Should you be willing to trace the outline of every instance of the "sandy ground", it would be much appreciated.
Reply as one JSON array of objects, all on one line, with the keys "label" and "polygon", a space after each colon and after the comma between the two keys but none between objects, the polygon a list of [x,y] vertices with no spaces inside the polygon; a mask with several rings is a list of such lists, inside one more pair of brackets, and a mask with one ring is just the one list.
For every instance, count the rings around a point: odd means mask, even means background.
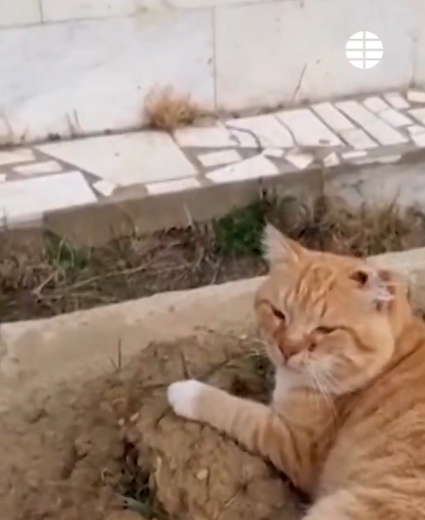
[{"label": "sandy ground", "polygon": [[[235,393],[264,400],[270,387],[271,371],[264,358],[255,353],[255,342],[248,339],[204,333],[199,337],[190,337],[171,344],[153,344],[142,352],[126,366],[112,366],[109,373],[78,386],[65,383],[54,392],[34,394],[24,406],[2,413],[0,439],[2,462],[0,468],[0,509],[5,520],[104,520],[129,520],[138,518],[228,520],[265,520],[270,519],[293,520],[300,517],[295,506],[297,500],[286,481],[262,460],[246,452],[230,440],[204,426],[186,422],[174,416],[166,403],[165,390],[170,382],[187,377],[194,377],[214,383]],[[123,511],[123,503],[130,509]]]}]

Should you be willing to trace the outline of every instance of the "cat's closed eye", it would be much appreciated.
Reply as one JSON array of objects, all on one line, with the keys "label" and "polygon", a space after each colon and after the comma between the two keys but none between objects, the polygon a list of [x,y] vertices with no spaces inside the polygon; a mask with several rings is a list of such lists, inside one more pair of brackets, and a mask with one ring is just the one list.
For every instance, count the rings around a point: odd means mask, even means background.
[{"label": "cat's closed eye", "polygon": [[316,328],[315,331],[321,334],[325,334],[323,335],[329,334],[335,331],[337,329],[330,327],[324,326],[320,326]]},{"label": "cat's closed eye", "polygon": [[283,322],[286,322],[286,318],[284,314],[284,313],[272,306],[272,312],[274,316],[278,319]]}]

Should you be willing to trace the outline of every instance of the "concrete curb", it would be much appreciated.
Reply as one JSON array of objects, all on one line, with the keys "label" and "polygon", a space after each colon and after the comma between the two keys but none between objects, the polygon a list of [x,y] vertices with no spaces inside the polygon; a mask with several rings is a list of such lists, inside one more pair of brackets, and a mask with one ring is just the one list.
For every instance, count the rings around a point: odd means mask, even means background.
[{"label": "concrete curb", "polygon": [[266,196],[281,195],[315,197],[327,190],[346,199],[350,204],[390,202],[397,198],[400,205],[424,205],[425,198],[422,167],[425,147],[424,91],[409,90],[405,92],[379,93],[274,111],[253,116],[209,121],[207,125],[178,128],[171,133],[148,130],[20,147],[0,153],[0,208],[3,218],[0,229],[9,230],[16,236],[16,230],[52,231],[77,245],[99,245],[121,236],[147,233],[209,221]]},{"label": "concrete curb", "polygon": [[132,196],[119,201],[111,199],[93,205],[77,206],[47,213],[41,221],[32,225],[8,230],[4,238],[17,243],[40,242],[44,230],[52,231],[76,246],[100,246],[117,237],[144,234],[166,229],[187,227],[196,223],[204,223],[223,216],[236,209],[257,201],[266,196],[317,197],[322,193],[324,175],[325,179],[325,191],[342,197],[349,204],[357,205],[365,202],[372,205],[387,204],[397,200],[400,206],[423,206],[425,199],[423,179],[424,150],[416,150],[401,154],[370,157],[368,164],[343,164],[324,170],[320,165],[301,171],[294,169],[269,178],[252,179],[230,183],[203,186],[195,189],[150,196],[141,196],[136,189]]},{"label": "concrete curb", "polygon": [[[73,313],[43,320],[5,323],[0,326],[0,410],[20,401],[38,389],[45,389],[64,381],[88,379],[109,371],[117,361],[119,344],[121,362],[125,362],[154,341],[171,341],[188,336],[204,334],[209,331],[238,334],[245,334],[254,328],[252,304],[254,292],[264,278],[255,278],[220,285],[200,288],[195,290],[163,293],[147,298]],[[373,263],[395,269],[408,278],[411,287],[413,304],[419,308],[425,308],[425,247],[405,252],[387,254],[370,258]]]}]

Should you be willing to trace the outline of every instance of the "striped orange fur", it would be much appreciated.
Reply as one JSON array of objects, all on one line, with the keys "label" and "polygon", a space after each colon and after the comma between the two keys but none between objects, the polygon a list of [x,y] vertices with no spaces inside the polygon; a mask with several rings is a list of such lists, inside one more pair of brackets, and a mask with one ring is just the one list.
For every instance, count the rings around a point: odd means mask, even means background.
[{"label": "striped orange fur", "polygon": [[172,384],[167,392],[170,402],[178,414],[189,419],[205,422],[233,437],[248,448],[268,459],[313,499],[313,504],[305,516],[305,520],[417,520],[425,518],[425,326],[421,319],[415,316],[408,302],[406,286],[396,273],[377,269],[364,260],[308,250],[284,237],[269,225],[265,233],[265,248],[270,267],[269,275],[256,294],[255,307],[258,324],[268,354],[276,368],[276,383],[270,406],[234,397],[223,391],[195,381],[185,381]]}]

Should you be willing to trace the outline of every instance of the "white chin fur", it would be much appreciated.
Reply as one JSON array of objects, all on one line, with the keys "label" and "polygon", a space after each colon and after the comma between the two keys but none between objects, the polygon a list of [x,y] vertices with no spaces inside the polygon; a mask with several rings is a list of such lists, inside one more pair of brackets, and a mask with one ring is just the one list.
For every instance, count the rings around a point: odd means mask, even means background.
[{"label": "white chin fur", "polygon": [[301,373],[298,373],[290,369],[285,366],[281,366],[276,369],[275,378],[275,388],[273,394],[273,401],[280,401],[286,397],[291,390],[305,386],[307,386],[305,379]]}]

